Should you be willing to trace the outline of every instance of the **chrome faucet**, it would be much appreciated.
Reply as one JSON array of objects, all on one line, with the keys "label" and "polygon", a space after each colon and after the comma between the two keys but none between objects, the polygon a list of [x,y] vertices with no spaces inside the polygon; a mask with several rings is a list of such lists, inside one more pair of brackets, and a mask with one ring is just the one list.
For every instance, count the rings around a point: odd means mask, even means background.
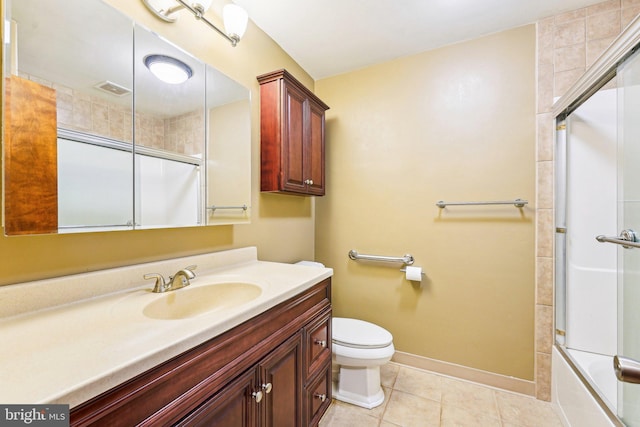
[{"label": "chrome faucet", "polygon": [[160,273],[150,273],[143,276],[144,280],[154,279],[156,280],[152,292],[161,293],[182,288],[190,285],[190,281],[196,277],[195,273],[193,272],[197,267],[197,265],[191,265],[180,270],[166,280],[164,278]]}]

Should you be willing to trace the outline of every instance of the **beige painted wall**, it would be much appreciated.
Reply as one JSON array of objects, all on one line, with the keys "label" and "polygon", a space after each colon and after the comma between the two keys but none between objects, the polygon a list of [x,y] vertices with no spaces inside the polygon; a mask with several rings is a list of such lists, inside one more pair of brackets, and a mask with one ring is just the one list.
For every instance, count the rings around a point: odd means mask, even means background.
[{"label": "beige painted wall", "polygon": [[[63,235],[5,237],[2,231],[0,241],[0,285],[180,256],[252,245],[257,245],[260,259],[288,262],[314,258],[314,226],[313,201],[308,198],[259,194],[259,87],[255,76],[280,68],[286,68],[312,90],[314,82],[287,54],[258,28],[251,23],[242,42],[235,48],[203,24],[186,14],[175,24],[166,24],[151,15],[141,1],[121,0],[106,0],[111,4],[136,20],[204,60],[252,90],[252,182],[253,192],[251,225],[225,226]],[[218,23],[222,1],[216,0],[208,18]],[[275,237],[287,235],[286,241]]]},{"label": "beige painted wall", "polygon": [[[316,259],[335,269],[333,292],[335,315],[371,320],[392,332],[397,350],[527,380],[534,378],[535,90],[535,25],[531,25],[348,73],[316,82],[316,93],[331,107],[327,115],[327,196],[316,201]],[[410,252],[428,275],[420,287],[405,280],[398,268],[351,261],[347,255],[351,248],[364,253],[399,256]],[[512,206],[492,207],[449,207],[441,211],[434,204],[439,200],[500,200],[526,198],[530,204],[520,211]]]}]

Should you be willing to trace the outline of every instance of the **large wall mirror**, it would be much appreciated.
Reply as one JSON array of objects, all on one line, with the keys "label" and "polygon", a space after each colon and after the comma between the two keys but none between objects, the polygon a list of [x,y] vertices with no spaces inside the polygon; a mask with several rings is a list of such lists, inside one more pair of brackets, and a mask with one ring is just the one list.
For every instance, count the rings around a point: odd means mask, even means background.
[{"label": "large wall mirror", "polygon": [[[244,223],[249,221],[251,190],[250,91],[202,61],[136,23],[100,0],[7,0],[5,4],[4,77],[4,227],[7,235],[81,232]],[[152,69],[167,67],[167,62],[184,70],[184,80],[165,82],[152,73]]]}]

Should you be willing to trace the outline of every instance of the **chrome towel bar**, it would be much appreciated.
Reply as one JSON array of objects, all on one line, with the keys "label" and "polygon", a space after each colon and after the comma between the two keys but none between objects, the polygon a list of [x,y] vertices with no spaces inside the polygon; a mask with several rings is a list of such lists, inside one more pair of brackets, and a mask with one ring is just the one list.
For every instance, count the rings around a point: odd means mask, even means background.
[{"label": "chrome towel bar", "polygon": [[485,205],[513,205],[518,208],[524,207],[528,202],[527,200],[519,199],[503,201],[481,201],[473,202],[475,201],[467,202],[451,202],[439,201],[435,204],[440,208],[444,208],[447,206],[452,206]]},{"label": "chrome towel bar", "polygon": [[394,257],[374,255],[360,254],[355,250],[350,250],[349,254],[349,258],[353,260],[364,260],[373,261],[388,262],[403,263],[407,265],[412,265],[414,262],[414,258],[411,254],[406,254],[401,257]]},{"label": "chrome towel bar", "polygon": [[602,235],[596,236],[596,241],[603,243],[612,243],[620,245],[627,249],[634,248],[640,248],[640,239],[638,235],[634,230],[630,229],[625,230],[621,231],[620,236],[606,236]]},{"label": "chrome towel bar", "polygon": [[241,209],[245,211],[248,209],[247,205],[237,206],[217,206],[213,205],[209,207],[206,208],[209,210],[211,210],[215,212],[215,210],[226,209]]}]

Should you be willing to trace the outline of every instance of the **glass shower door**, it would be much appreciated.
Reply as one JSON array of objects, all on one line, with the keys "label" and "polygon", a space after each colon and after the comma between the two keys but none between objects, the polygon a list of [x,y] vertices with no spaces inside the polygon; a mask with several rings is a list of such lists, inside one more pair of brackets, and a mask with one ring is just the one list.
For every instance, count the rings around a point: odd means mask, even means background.
[{"label": "glass shower door", "polygon": [[619,417],[629,426],[640,426],[640,308],[640,119],[640,56],[636,53],[622,64],[618,68],[618,179],[618,228],[623,231],[619,239],[633,241],[637,245],[627,246],[620,245],[618,251],[618,352],[617,361],[618,388],[617,409]]}]

